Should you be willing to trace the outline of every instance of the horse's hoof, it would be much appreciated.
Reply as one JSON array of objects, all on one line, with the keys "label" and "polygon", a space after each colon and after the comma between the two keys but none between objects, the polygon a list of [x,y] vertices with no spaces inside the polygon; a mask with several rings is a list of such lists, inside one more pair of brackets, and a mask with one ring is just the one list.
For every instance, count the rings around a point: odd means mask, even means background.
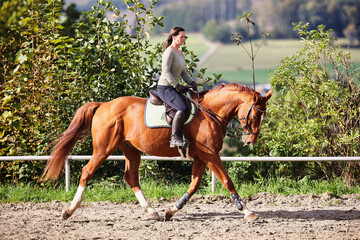
[{"label": "horse's hoof", "polygon": [[153,220],[160,221],[161,219],[160,215],[156,212],[151,212],[153,213],[149,214],[149,219]]},{"label": "horse's hoof", "polygon": [[245,216],[244,219],[245,222],[251,222],[257,219],[258,217],[256,214],[252,213],[250,214]]},{"label": "horse's hoof", "polygon": [[62,212],[62,216],[63,220],[67,220],[71,215],[72,214],[68,214],[66,210],[63,210]]},{"label": "horse's hoof", "polygon": [[167,209],[165,212],[165,221],[169,221],[172,217],[174,215],[171,210],[172,209]]}]

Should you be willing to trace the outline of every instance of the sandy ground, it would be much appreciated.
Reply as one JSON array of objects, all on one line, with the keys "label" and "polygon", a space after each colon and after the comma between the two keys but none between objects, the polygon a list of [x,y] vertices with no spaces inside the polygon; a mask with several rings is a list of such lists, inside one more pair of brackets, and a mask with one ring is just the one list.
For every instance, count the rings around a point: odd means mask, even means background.
[{"label": "sandy ground", "polygon": [[[208,196],[204,197],[199,195],[194,196],[187,205],[168,222],[148,220],[138,204],[118,204],[107,202],[84,203],[67,221],[61,219],[61,211],[68,203],[59,202],[14,204],[10,203],[0,205],[0,239],[15,239],[19,240],[36,239],[187,239],[308,239],[360,239],[360,195],[349,195],[338,198],[325,194],[319,196],[311,195],[278,196],[266,193],[262,193],[247,200],[248,207],[259,215],[259,219],[249,223],[243,222],[243,215],[238,212],[232,201],[223,197]],[[174,202],[153,202],[153,206],[162,214],[169,207],[173,206]]]}]

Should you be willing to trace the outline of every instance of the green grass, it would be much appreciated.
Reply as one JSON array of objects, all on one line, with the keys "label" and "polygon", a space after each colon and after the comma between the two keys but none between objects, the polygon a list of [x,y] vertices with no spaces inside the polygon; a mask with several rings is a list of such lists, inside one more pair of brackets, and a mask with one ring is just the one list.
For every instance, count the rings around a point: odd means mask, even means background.
[{"label": "green grass", "polygon": [[[225,45],[221,45],[218,49],[207,62],[200,66],[208,69],[209,73],[223,73],[222,79],[230,82],[249,83],[253,83],[251,60],[243,48],[234,44],[229,44]],[[270,79],[268,75],[271,69],[275,69],[279,64],[282,59],[293,54],[301,48],[298,40],[267,40],[263,46],[259,50],[255,59],[255,75],[256,83],[269,83]],[[256,50],[261,41],[254,41],[255,50]],[[244,47],[250,51],[250,44],[245,42]]]},{"label": "green grass", "polygon": [[[250,197],[255,195],[261,192],[266,192],[274,194],[286,195],[303,194],[311,194],[320,195],[324,193],[328,193],[335,196],[340,196],[350,194],[360,194],[360,186],[353,186],[355,187],[348,186],[340,179],[336,179],[331,182],[324,180],[311,180],[307,178],[297,181],[289,179],[278,178],[276,179],[270,179],[267,181],[256,183],[245,183],[237,185],[237,190],[242,197]],[[217,194],[228,195],[227,190],[219,183],[217,183]]]},{"label": "green grass", "polygon": [[[222,79],[231,82],[236,82],[244,84],[252,84],[253,82],[252,70],[245,70],[235,71],[230,70],[228,71],[223,71],[222,74]],[[255,80],[257,84],[262,83],[268,83],[270,82],[270,78],[268,75],[272,72],[269,70],[261,69],[259,70],[255,70]],[[219,72],[207,71],[207,76],[212,76],[213,72],[217,74]]]},{"label": "green grass", "polygon": [[[243,48],[234,44],[228,44],[226,45],[221,45],[212,57],[208,61],[204,63],[201,67],[205,67],[212,71],[220,72],[224,71],[245,70],[251,70],[251,60]],[[267,40],[265,44],[260,48],[257,55],[255,59],[255,69],[259,69],[266,70],[271,69],[275,67],[279,64],[281,59],[285,58],[285,57],[295,53],[301,47],[298,40]],[[246,49],[250,50],[250,43],[245,43],[244,45]],[[255,41],[254,45],[256,49],[259,43],[259,41]]]},{"label": "green grass", "polygon": [[205,52],[210,48],[204,44],[201,38],[199,33],[189,33],[186,42],[186,46],[187,46],[189,50],[194,51],[195,54],[200,57],[205,54]]},{"label": "green grass", "polygon": [[[207,76],[210,76],[214,73],[222,73],[222,79],[231,82],[248,83],[252,83],[252,73],[251,60],[243,48],[234,44],[226,44],[224,45],[220,45],[217,51],[202,65],[198,68],[207,68],[208,72]],[[270,78],[269,73],[279,65],[281,60],[298,52],[303,46],[299,40],[295,39],[286,39],[284,40],[267,40],[260,48],[255,59],[255,78],[257,83],[270,83]],[[187,44],[188,48],[195,51],[200,57],[203,51],[197,50],[195,49],[200,49],[201,43],[201,39],[197,33],[193,35],[190,35]],[[350,52],[353,63],[360,63],[360,48],[344,48],[341,50]],[[254,49],[257,49],[260,42],[259,40],[254,42]],[[249,43],[245,43],[244,47],[250,51],[250,47]]]},{"label": "green grass", "polygon": [[[350,187],[345,185],[340,178],[330,182],[326,181],[312,180],[305,178],[299,181],[297,181],[281,178],[276,179],[271,179],[262,183],[244,183],[237,186],[238,193],[244,198],[253,196],[261,192],[266,192],[276,194],[288,195],[293,194],[306,194],[310,193],[319,195],[325,193],[329,193],[335,196],[339,196],[349,194],[360,194],[360,186]],[[18,186],[4,185],[0,185],[0,202],[45,202],[57,200],[66,202],[71,201],[75,194],[77,186],[71,186],[70,191],[66,193],[64,187],[50,188],[37,188],[27,184],[23,184]],[[136,201],[136,198],[129,187],[121,184],[110,184],[106,181],[90,184],[86,189],[83,199],[83,201],[109,201],[119,203]],[[168,185],[145,181],[142,184],[142,188],[146,196],[150,199],[156,199],[160,201],[181,197],[188,189],[189,184],[174,184]],[[211,185],[207,186],[203,183],[200,189],[196,194],[207,195],[222,195],[229,196],[228,192],[218,180],[217,187],[215,194],[211,192]]]}]

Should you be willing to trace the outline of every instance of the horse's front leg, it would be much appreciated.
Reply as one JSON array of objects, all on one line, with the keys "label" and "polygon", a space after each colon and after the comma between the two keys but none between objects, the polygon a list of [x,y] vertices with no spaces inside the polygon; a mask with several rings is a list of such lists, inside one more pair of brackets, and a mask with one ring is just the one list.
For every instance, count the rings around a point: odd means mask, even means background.
[{"label": "horse's front leg", "polygon": [[204,172],[206,167],[206,164],[196,158],[193,163],[192,171],[191,182],[190,186],[188,190],[176,203],[171,209],[167,209],[165,213],[165,220],[168,221],[177,212],[181,209],[183,208],[183,207],[190,198],[198,189],[200,185],[202,178]]},{"label": "horse's front leg", "polygon": [[214,157],[213,161],[209,162],[208,165],[222,183],[225,188],[230,192],[231,197],[233,200],[236,206],[239,211],[245,214],[244,219],[247,222],[253,221],[259,217],[247,208],[246,203],[242,200],[237,192],[231,179],[228,175],[225,169],[219,156],[215,158]]}]

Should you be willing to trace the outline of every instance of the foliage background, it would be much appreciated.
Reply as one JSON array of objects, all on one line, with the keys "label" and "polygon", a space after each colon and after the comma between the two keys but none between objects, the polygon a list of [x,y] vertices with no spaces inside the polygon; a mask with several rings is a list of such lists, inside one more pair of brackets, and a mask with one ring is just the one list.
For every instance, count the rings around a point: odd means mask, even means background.
[{"label": "foliage background", "polygon": [[[135,0],[123,1],[135,19],[134,24],[129,23],[123,14],[111,3],[98,1],[91,11],[83,14],[80,21],[75,21],[73,25],[63,20],[62,8],[63,4],[60,0],[32,0],[16,2],[16,6],[21,10],[21,14],[17,15],[14,21],[4,24],[2,29],[5,34],[1,36],[1,82],[0,151],[1,155],[36,155],[47,154],[46,149],[56,136],[66,129],[76,109],[83,104],[90,101],[108,101],[124,95],[147,97],[149,89],[153,87],[159,72],[162,48],[161,44],[151,45],[148,38],[150,30],[161,24],[162,17],[153,16],[153,4],[146,7],[140,2]],[[40,162],[0,162],[1,181],[17,182],[22,181],[38,181],[44,164]],[[182,50],[186,56],[188,71],[193,74],[198,58],[184,46]],[[72,154],[92,154],[90,139],[76,146]],[[110,170],[119,163],[107,162],[101,167],[111,171],[104,177],[115,173]],[[83,163],[74,163],[73,170],[79,172]],[[113,21],[108,18],[109,15],[116,16],[120,21]],[[76,16],[71,10],[72,6],[66,10]],[[162,166],[156,164],[161,171]]]}]

